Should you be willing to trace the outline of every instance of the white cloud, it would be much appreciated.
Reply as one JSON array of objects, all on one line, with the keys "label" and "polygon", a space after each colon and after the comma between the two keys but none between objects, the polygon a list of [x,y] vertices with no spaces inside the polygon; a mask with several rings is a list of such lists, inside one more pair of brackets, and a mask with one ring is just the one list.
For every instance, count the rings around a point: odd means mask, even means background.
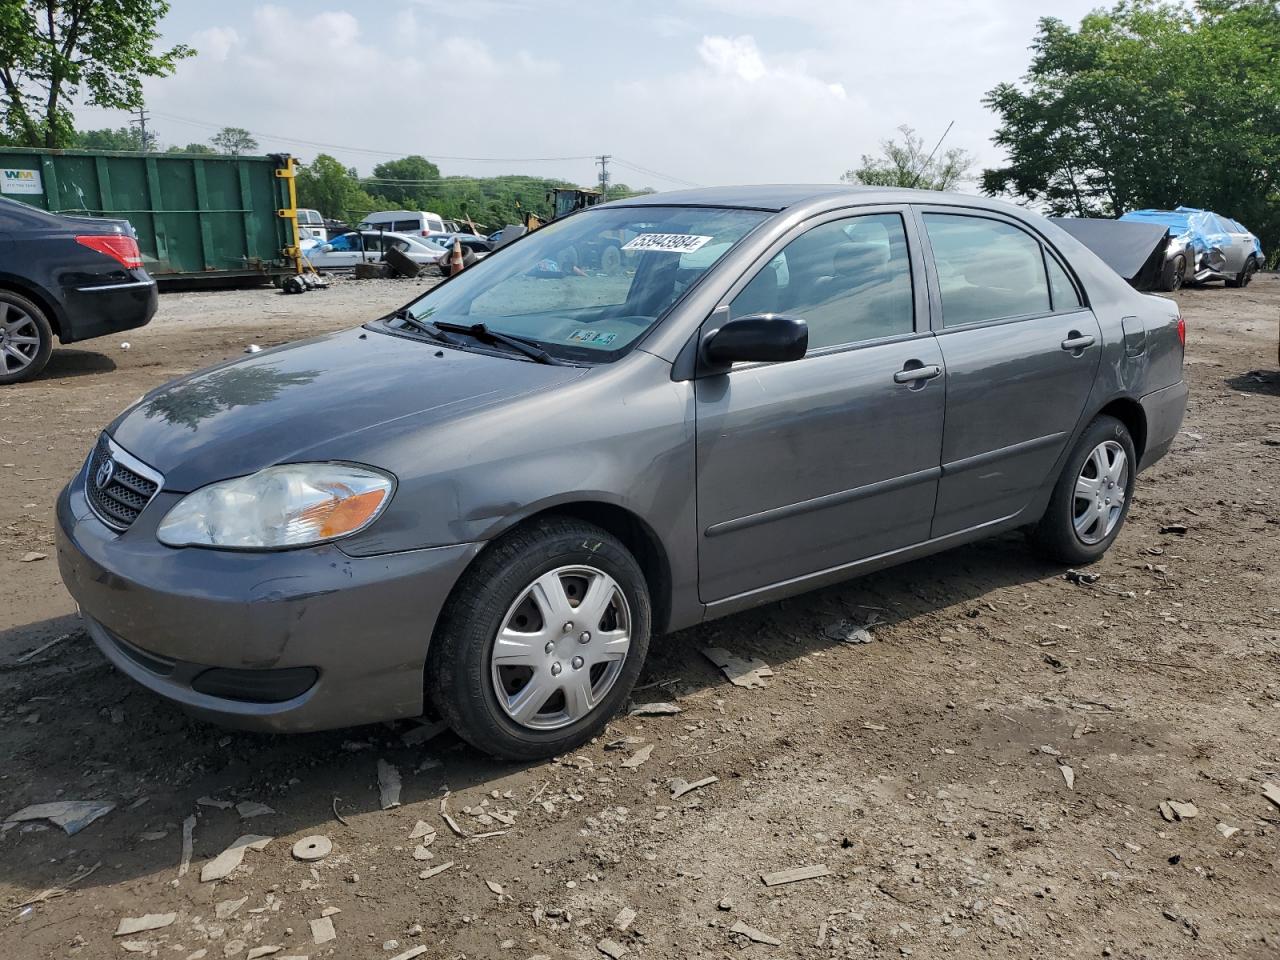
[{"label": "white cloud", "polygon": [[240,36],[235,29],[228,27],[212,27],[193,34],[193,44],[200,54],[209,58],[214,62],[225,62],[232,49],[241,42]]},{"label": "white cloud", "polygon": [[[584,156],[564,163],[440,161],[446,173],[530,172],[591,182],[596,172],[586,155],[605,153],[687,180],[706,183],[833,180],[906,122],[931,142],[955,119],[946,146],[963,146],[989,165],[1000,156],[989,141],[995,120],[980,102],[986,89],[1024,73],[1038,17],[1051,14],[1074,22],[1098,0],[903,0],[889,4],[867,0],[666,0],[404,0],[343,4],[336,0],[234,0],[230,3],[174,4],[163,26],[166,40],[190,42],[200,55],[180,63],[174,77],[145,81],[146,98],[162,140],[180,143],[211,136],[210,125],[238,125],[270,135],[259,137],[264,149],[290,149],[306,160],[319,150],[297,139],[356,147],[325,150],[366,172],[383,157],[368,150],[481,157]],[[82,110],[80,126],[119,126],[128,119],[124,112]],[[637,186],[672,187],[659,177],[619,167],[616,177]]]}]

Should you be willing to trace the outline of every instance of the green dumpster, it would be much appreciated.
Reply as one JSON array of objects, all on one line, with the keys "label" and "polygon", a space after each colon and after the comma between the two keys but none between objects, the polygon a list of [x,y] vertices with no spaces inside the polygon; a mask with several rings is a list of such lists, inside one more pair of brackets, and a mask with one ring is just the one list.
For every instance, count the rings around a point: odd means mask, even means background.
[{"label": "green dumpster", "polygon": [[0,148],[0,195],[56,213],[126,219],[134,226],[147,270],[160,282],[266,279],[295,271],[297,232],[293,185],[294,162],[286,155],[263,157]]}]

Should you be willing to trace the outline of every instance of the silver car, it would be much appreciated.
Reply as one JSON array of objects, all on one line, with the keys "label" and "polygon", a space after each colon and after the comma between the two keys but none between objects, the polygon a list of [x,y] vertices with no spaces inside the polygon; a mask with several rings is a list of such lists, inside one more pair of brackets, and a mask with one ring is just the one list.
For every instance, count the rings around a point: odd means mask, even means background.
[{"label": "silver car", "polygon": [[[137,681],[204,717],[263,730],[309,730],[438,713],[477,748],[514,759],[555,755],[588,740],[628,700],[652,637],[1019,527],[1049,556],[1076,566],[1099,558],[1120,533],[1138,473],[1167,452],[1182,420],[1184,327],[1174,302],[1136,292],[1072,237],[1025,209],[976,197],[839,185],[716,188],[640,197],[588,209],[536,230],[388,316],[347,331],[273,349],[186,377],[152,392],[111,422],[57,502],[60,570],[104,656]],[[621,242],[627,267],[609,272],[562,268],[554,254],[568,245]]]}]

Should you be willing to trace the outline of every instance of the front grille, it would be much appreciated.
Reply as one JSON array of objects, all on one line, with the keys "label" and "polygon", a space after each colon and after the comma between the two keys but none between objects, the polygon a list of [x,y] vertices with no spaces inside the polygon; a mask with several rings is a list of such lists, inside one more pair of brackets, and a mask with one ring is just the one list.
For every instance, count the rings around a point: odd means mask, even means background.
[{"label": "front grille", "polygon": [[85,480],[86,497],[91,508],[97,517],[115,530],[124,531],[131,526],[159,489],[161,480],[157,475],[125,453],[104,436],[96,446],[88,464]]}]

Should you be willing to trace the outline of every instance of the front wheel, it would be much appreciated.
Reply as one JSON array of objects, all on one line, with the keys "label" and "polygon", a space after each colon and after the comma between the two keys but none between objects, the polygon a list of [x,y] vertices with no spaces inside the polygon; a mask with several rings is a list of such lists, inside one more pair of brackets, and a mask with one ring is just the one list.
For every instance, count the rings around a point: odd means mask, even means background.
[{"label": "front wheel", "polygon": [[1088,564],[1100,559],[1117,537],[1127,514],[1135,482],[1137,463],[1135,448],[1128,429],[1116,418],[1104,415],[1095,419],[1080,438],[1068,458],[1045,513],[1033,532],[1032,539],[1036,546],[1051,559],[1070,564]]},{"label": "front wheel", "polygon": [[1247,287],[1258,267],[1256,258],[1250,256],[1241,271],[1236,278],[1227,280],[1226,285],[1230,287],[1239,288]]},{"label": "front wheel", "polygon": [[493,544],[462,577],[443,612],[427,659],[427,695],[457,734],[484,752],[514,760],[545,759],[574,749],[598,733],[625,702],[644,662],[651,628],[650,598],[642,570],[624,545],[601,528],[570,518],[548,518],[516,530]]},{"label": "front wheel", "polygon": [[1186,275],[1186,258],[1185,254],[1180,253],[1165,265],[1163,288],[1168,292],[1174,292],[1180,289],[1184,284]]}]

